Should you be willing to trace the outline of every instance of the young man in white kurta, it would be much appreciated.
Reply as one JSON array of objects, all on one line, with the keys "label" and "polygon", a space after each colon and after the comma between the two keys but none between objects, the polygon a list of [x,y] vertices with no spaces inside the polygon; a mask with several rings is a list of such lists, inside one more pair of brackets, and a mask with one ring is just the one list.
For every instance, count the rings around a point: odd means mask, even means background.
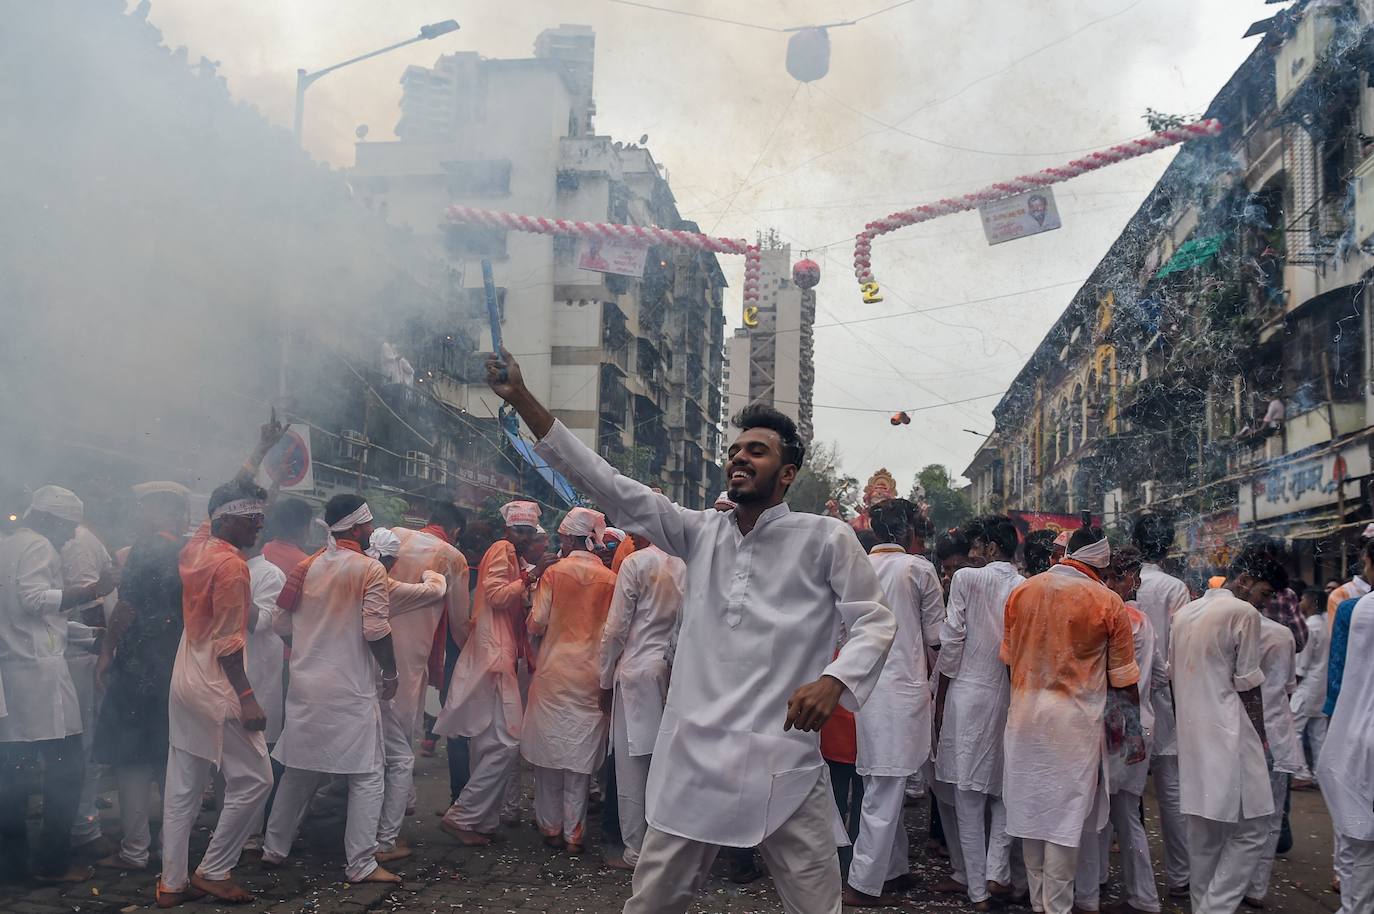
[{"label": "young man in white kurta", "polygon": [[1005,886],[1012,884],[1011,841],[1006,832],[1005,809],[1001,800],[1003,776],[1003,742],[1010,688],[1006,667],[999,655],[1003,637],[1005,603],[1012,590],[1025,580],[1011,563],[1016,541],[999,545],[984,533],[981,520],[969,526],[971,557],[988,564],[958,569],[952,576],[948,609],[940,637],[941,647],[936,667],[940,676],[936,697],[938,722],[934,772],[937,780],[955,787],[955,820],[970,900],[976,905],[989,904],[991,880]]},{"label": "young man in white kurta", "polygon": [[[1187,823],[1180,806],[1178,745],[1172,686],[1155,690],[1152,697],[1155,725],[1150,772],[1160,816],[1163,851],[1164,880],[1168,893],[1176,898],[1188,895],[1189,873]],[[1133,531],[1133,539],[1144,560],[1136,603],[1141,612],[1150,620],[1161,655],[1167,662],[1173,617],[1192,600],[1187,584],[1164,571],[1162,564],[1174,541],[1174,523],[1158,515],[1145,515],[1138,520]]]},{"label": "young man in white kurta", "polygon": [[618,573],[615,591],[602,635],[599,652],[600,684],[604,694],[610,692],[611,727],[618,809],[624,851],[620,862],[631,870],[636,865],[647,826],[645,815],[645,794],[653,748],[660,724],[669,683],[669,648],[682,605],[686,583],[686,564],[639,537],[635,537],[636,551],[624,560]]},{"label": "young man in white kurta", "polygon": [[397,881],[375,861],[377,827],[384,791],[380,701],[390,698],[397,684],[393,658],[387,656],[391,669],[381,669],[381,691],[376,654],[390,654],[389,592],[386,572],[380,563],[363,553],[371,527],[371,515],[365,504],[341,517],[334,516],[352,502],[336,508],[334,499],[325,507],[331,535],[327,548],[294,571],[282,593],[274,622],[277,633],[291,640],[290,680],[283,731],[272,754],[286,769],[279,783],[264,841],[263,862],[271,867],[285,860],[321,779],[327,774],[344,775],[348,782],[348,807],[345,834],[345,876],[348,881]]},{"label": "young man in white kurta", "polygon": [[[1291,697],[1291,708],[1300,749],[1305,739],[1310,749],[1313,769],[1319,758],[1329,721],[1324,711],[1327,689],[1327,674],[1330,651],[1329,628],[1321,591],[1313,589],[1305,592],[1301,597],[1300,608],[1304,613],[1308,637],[1303,649],[1297,656],[1295,671],[1298,683]],[[1314,781],[1315,777],[1304,756],[1302,769],[1294,773],[1294,780]]]},{"label": "young man in white kurta", "polygon": [[380,858],[384,862],[409,856],[409,851],[400,838],[400,830],[413,790],[414,757],[413,740],[423,712],[423,701],[428,682],[428,663],[436,632],[442,623],[447,625],[461,647],[468,619],[468,565],[463,555],[451,542],[462,529],[462,515],[450,504],[442,503],[436,506],[429,525],[419,531],[391,527],[390,534],[399,540],[399,548],[388,574],[393,582],[416,587],[422,584],[427,570],[442,575],[446,586],[427,603],[406,606],[403,612],[392,606],[391,628],[399,679],[396,697],[381,705],[384,753],[386,760],[386,783],[377,836]]},{"label": "young man in white kurta", "polygon": [[1252,902],[1263,902],[1266,896],[1281,830],[1290,777],[1303,767],[1302,754],[1290,706],[1290,697],[1296,687],[1295,660],[1296,649],[1294,637],[1289,627],[1269,618],[1262,618],[1260,666],[1264,676],[1262,691],[1266,737],[1271,758],[1270,781],[1274,809],[1269,818],[1267,836],[1245,897]]},{"label": "young man in white kurta", "polygon": [[1258,863],[1268,831],[1273,798],[1264,748],[1260,658],[1261,615],[1243,596],[1265,603],[1277,587],[1286,586],[1286,575],[1258,550],[1246,549],[1233,565],[1227,588],[1212,589],[1175,615],[1170,640],[1170,668],[1177,712],[1182,810],[1189,819],[1190,889],[1193,910],[1226,913],[1237,909]]},{"label": "young man in white kurta", "polygon": [[[749,408],[738,419],[743,430],[730,449],[726,469],[731,498],[740,506],[730,513],[689,510],[621,475],[563,426],[530,394],[513,359],[506,353],[486,364],[492,390],[512,404],[540,440],[536,450],[626,526],[687,563],[687,591],[669,691],[647,788],[648,829],[625,914],[685,912],[720,846],[760,846],[788,914],[840,914],[840,871],[834,845],[838,817],[816,734],[840,700],[861,706],[875,685],[895,631],[893,614],[883,605],[881,586],[851,529],[834,518],[790,512],[782,496],[800,468],[804,450],[791,420],[767,408]],[[849,636],[836,657],[834,646],[843,627]]]},{"label": "young man in white kurta", "polygon": [[937,645],[945,614],[939,577],[930,561],[914,553],[919,508],[905,499],[893,499],[871,507],[869,523],[881,542],[870,551],[870,560],[884,592],[886,604],[896,615],[897,632],[875,689],[856,716],[856,770],[864,779],[864,793],[858,833],[848,875],[847,903],[875,902],[883,893],[884,883],[909,874],[908,845],[904,819],[906,778],[920,770],[930,755],[932,704],[926,665],[927,645]]},{"label": "young man in white kurta", "polygon": [[[1328,728],[1326,741],[1316,767],[1320,785],[1337,837],[1335,868],[1340,882],[1341,914],[1374,911],[1374,663],[1355,662],[1345,665],[1339,697]],[[1355,607],[1350,624],[1347,656],[1353,659],[1374,657],[1374,595],[1365,595]]]}]

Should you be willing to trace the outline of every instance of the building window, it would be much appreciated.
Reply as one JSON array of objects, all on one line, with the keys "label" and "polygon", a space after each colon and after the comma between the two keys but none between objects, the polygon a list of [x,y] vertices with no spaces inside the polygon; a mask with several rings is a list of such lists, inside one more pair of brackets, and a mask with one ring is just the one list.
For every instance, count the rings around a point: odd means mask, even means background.
[{"label": "building window", "polygon": [[484,257],[505,258],[507,254],[507,231],[500,229],[462,223],[451,223],[444,226],[444,240],[447,253],[454,258],[473,257]]}]

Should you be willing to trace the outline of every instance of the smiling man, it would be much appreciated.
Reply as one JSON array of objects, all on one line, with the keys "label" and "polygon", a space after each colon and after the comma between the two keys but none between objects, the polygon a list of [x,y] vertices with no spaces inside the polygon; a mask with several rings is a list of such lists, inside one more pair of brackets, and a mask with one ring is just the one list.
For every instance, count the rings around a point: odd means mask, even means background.
[{"label": "smiling man", "polygon": [[[792,420],[765,406],[748,407],[734,422],[742,430],[730,448],[725,469],[734,511],[690,511],[619,473],[571,434],[525,387],[518,364],[505,352],[486,363],[491,389],[513,406],[539,439],[538,452],[632,531],[687,563],[687,583],[672,679],[655,746],[646,795],[648,829],[634,876],[634,892],[624,909],[627,914],[685,912],[719,848],[760,846],[787,912],[839,914],[842,887],[834,844],[835,808],[816,733],[842,700],[851,707],[863,703],[875,685],[895,633],[895,622],[872,566],[851,530],[834,518],[790,512],[783,498],[803,462],[804,449]],[[843,628],[848,639],[836,656],[834,647]]]}]

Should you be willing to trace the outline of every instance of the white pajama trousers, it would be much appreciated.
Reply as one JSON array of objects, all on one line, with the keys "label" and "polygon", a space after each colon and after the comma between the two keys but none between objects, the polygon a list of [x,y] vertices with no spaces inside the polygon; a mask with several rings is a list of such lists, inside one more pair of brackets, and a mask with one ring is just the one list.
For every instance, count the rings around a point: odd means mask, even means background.
[{"label": "white pajama trousers", "polygon": [[1163,843],[1165,884],[1170,889],[1178,889],[1188,886],[1190,882],[1189,857],[1189,826],[1186,818],[1181,811],[1181,793],[1178,756],[1174,755],[1159,755],[1151,758],[1151,775],[1159,811]]},{"label": "white pajama trousers", "polygon": [[1284,805],[1288,789],[1290,774],[1270,771],[1269,776],[1275,811],[1268,817],[1264,844],[1245,895],[1256,900],[1262,900],[1266,897],[1271,874],[1275,860],[1277,844],[1280,837],[1284,812]]},{"label": "white pajama trousers", "polygon": [[1306,755],[1302,756],[1304,760],[1303,770],[1293,776],[1303,780],[1315,780],[1314,772],[1329,724],[1329,718],[1323,715],[1295,717],[1295,726],[1301,750],[1304,736],[1310,749],[1311,767],[1306,763]]},{"label": "white pajama trousers", "polygon": [[885,882],[909,873],[908,844],[904,815],[906,776],[887,776],[865,775],[864,780],[864,793],[858,834],[854,844],[848,878],[849,886],[867,895],[880,896]]},{"label": "white pajama trousers", "polygon": [[616,700],[612,717],[613,762],[615,766],[618,813],[624,851],[622,860],[631,867],[637,864],[647,828],[645,807],[647,779],[652,758],[650,754],[630,755],[623,701]]},{"label": "white pajama trousers", "polygon": [[[1161,907],[1152,864],[1147,836],[1140,818],[1140,795],[1123,790],[1111,794],[1109,809],[1111,829],[1104,829],[1104,833],[1114,830],[1119,844],[1125,897],[1132,907],[1144,912],[1159,912]],[[1099,874],[1106,871],[1107,855],[1104,851],[1101,855]]]},{"label": "white pajama trousers", "polygon": [[[1012,884],[1011,861],[1011,840],[1006,831],[1006,809],[1000,797],[956,788],[955,801],[958,839],[962,853],[970,900],[975,903],[986,900],[990,897],[987,884],[990,879],[1005,885]],[[990,827],[984,820],[990,807]]]},{"label": "white pajama trousers", "polygon": [[1190,886],[1192,910],[1201,914],[1213,912],[1233,912],[1238,909],[1259,863],[1269,831],[1270,816],[1262,816],[1231,823],[1188,815],[1191,881]]},{"label": "white pajama trousers", "polygon": [[1341,907],[1337,914],[1361,914],[1374,910],[1374,841],[1365,841],[1337,834],[1335,862],[1335,871],[1341,882]]},{"label": "white pajama trousers", "polygon": [[[824,768],[816,784],[793,815],[758,845],[779,894],[785,914],[842,914],[839,861],[835,849],[835,799]],[[633,894],[623,907],[623,914],[682,914],[687,911],[706,877],[719,848],[713,845],[667,834],[649,826],[633,879]]]},{"label": "white pajama trousers", "polygon": [[[346,859],[345,876],[348,882],[360,882],[378,867],[376,860],[378,823],[385,790],[385,778],[382,770],[341,775],[348,781],[348,799],[344,843]],[[328,776],[324,773],[287,767],[278,786],[263,842],[263,859],[278,864],[287,857],[316,791]]]},{"label": "white pajama trousers", "polygon": [[583,845],[585,838],[585,826],[591,779],[591,774],[534,766],[535,784],[534,809],[536,821],[541,833],[547,837],[561,837],[569,844]]},{"label": "white pajama trousers", "polygon": [[[273,783],[271,763],[266,754],[260,754],[260,734],[248,734],[237,720],[224,720],[220,770],[225,782],[225,795],[213,834],[196,872],[202,878],[218,882],[227,879],[239,858],[245,843],[261,821],[263,808]],[[201,808],[202,796],[210,781],[214,763],[175,747],[170,747],[164,787],[162,829],[162,885],[164,890],[173,893],[184,890],[189,882],[188,863],[190,835]]]},{"label": "white pajama trousers", "polygon": [[77,815],[71,830],[72,843],[75,847],[99,839],[102,835],[97,798],[101,770],[105,767],[90,761],[100,703],[95,684],[95,670],[98,660],[96,655],[87,653],[67,658],[68,669],[76,689],[82,725],[81,739],[84,758],[84,770]]},{"label": "white pajama trousers", "polygon": [[383,748],[385,761],[384,794],[378,825],[376,839],[380,850],[389,851],[395,848],[405,816],[405,809],[410,805],[413,792],[413,774],[415,761],[412,738],[415,728],[414,720],[400,720],[392,701],[381,702]]},{"label": "white pajama trousers", "polygon": [[1029,884],[1030,902],[1033,910],[1047,914],[1071,914],[1075,903],[1075,880],[1080,848],[1065,846],[1046,841],[1022,838],[1022,846]]},{"label": "white pajama trousers", "polygon": [[953,785],[935,780],[933,774],[933,764],[927,762],[927,774],[933,800],[938,805],[941,823],[951,868],[951,876],[954,881],[967,887],[968,883],[960,839],[955,804],[957,788]]},{"label": "white pajama trousers", "polygon": [[503,805],[507,800],[507,790],[519,764],[519,740],[511,735],[498,703],[488,728],[469,739],[470,777],[458,798],[442,818],[452,827],[483,834],[494,834],[498,829]]},{"label": "white pajama trousers", "polygon": [[146,866],[150,859],[151,843],[150,816],[151,796],[155,773],[152,766],[144,764],[114,767],[122,834],[119,854],[126,860],[139,866]]}]

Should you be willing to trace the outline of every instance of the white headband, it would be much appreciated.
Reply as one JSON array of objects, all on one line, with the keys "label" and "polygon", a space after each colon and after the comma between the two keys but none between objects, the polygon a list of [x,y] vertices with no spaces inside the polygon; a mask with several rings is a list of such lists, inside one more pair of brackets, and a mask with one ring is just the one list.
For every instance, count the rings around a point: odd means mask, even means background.
[{"label": "white headband", "polygon": [[368,505],[364,503],[356,510],[333,524],[328,526],[328,530],[332,533],[338,533],[345,532],[358,525],[373,521],[373,516]]},{"label": "white headband", "polygon": [[1099,569],[1105,568],[1110,564],[1111,552],[1111,545],[1107,538],[1103,538],[1093,543],[1080,547],[1077,551],[1070,553],[1068,557],[1074,560]]},{"label": "white headband", "polygon": [[380,559],[386,557],[398,557],[401,546],[401,542],[394,532],[387,528],[379,527],[374,529],[370,538],[370,544],[367,554],[373,558]]},{"label": "white headband", "polygon": [[249,516],[265,514],[266,503],[259,499],[246,498],[229,501],[215,509],[211,514],[212,521],[225,516]]}]

